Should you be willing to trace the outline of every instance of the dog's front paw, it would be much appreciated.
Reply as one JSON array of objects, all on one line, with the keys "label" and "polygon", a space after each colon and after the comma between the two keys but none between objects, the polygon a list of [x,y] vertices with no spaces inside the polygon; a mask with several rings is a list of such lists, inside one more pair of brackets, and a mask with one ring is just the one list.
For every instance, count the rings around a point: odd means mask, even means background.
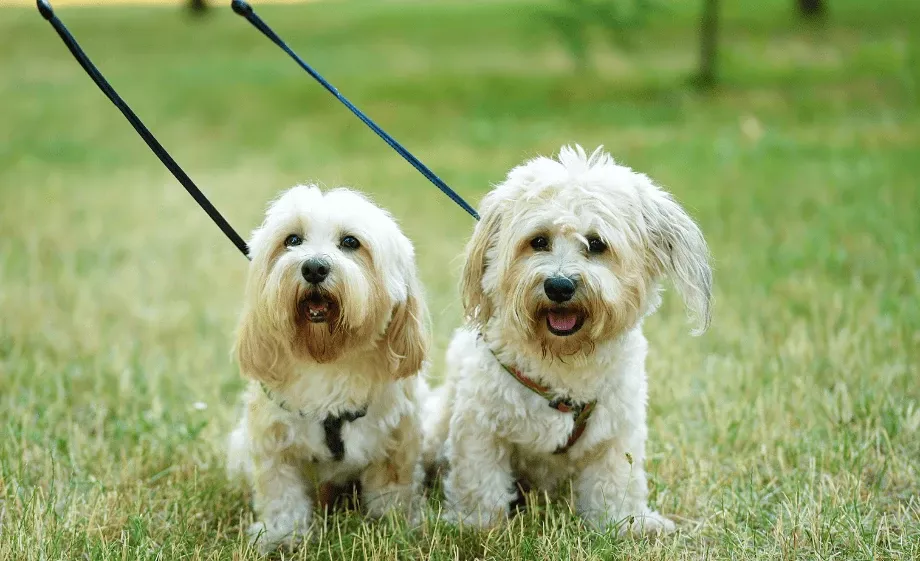
[{"label": "dog's front paw", "polygon": [[631,516],[620,529],[620,534],[645,535],[663,535],[673,532],[676,528],[674,522],[656,512],[649,512],[643,515]]},{"label": "dog's front paw", "polygon": [[586,521],[596,530],[604,532],[615,532],[621,536],[662,535],[672,532],[676,529],[674,522],[654,511],[649,511],[642,514],[630,515],[624,517],[608,514],[586,517]]},{"label": "dog's front paw", "polygon": [[265,555],[277,549],[281,546],[292,549],[309,537],[311,529],[311,512],[307,511],[280,513],[263,521],[259,521],[250,526],[248,533],[251,544],[258,549],[261,554]]},{"label": "dog's front paw", "polygon": [[441,512],[440,518],[449,524],[455,526],[463,526],[485,530],[494,528],[500,525],[503,521],[507,519],[507,512],[500,510],[489,511],[487,510],[479,510],[472,512],[466,512],[456,509],[448,509]]},{"label": "dog's front paw", "polygon": [[423,496],[419,495],[413,495],[404,508],[403,512],[410,527],[416,527],[420,526],[425,518],[427,502]]},{"label": "dog's front paw", "polygon": [[408,514],[412,511],[412,500],[413,496],[411,487],[395,486],[388,486],[381,489],[369,490],[365,491],[363,498],[366,511],[368,515],[373,518],[381,518],[393,511]]}]

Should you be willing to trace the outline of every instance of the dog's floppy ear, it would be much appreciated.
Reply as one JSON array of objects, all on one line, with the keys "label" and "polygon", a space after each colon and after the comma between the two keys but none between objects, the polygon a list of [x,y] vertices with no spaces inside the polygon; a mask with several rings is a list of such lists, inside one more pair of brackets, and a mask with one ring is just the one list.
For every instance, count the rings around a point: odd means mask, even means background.
[{"label": "dog's floppy ear", "polygon": [[385,336],[383,348],[386,353],[392,375],[397,379],[414,375],[420,371],[428,356],[430,344],[430,335],[427,325],[427,310],[414,265],[410,263],[406,276],[406,298],[395,305]]},{"label": "dog's floppy ear", "polygon": [[248,305],[244,310],[237,328],[234,352],[241,369],[243,375],[251,379],[273,384],[282,383],[287,374],[289,357],[287,352],[282,346],[279,340],[260,318],[257,309]]},{"label": "dog's floppy ear", "polygon": [[481,216],[466,247],[465,252],[466,256],[461,276],[461,294],[463,307],[468,318],[473,324],[481,326],[487,322],[492,313],[492,303],[483,291],[482,280],[487,267],[486,254],[499,230],[501,216],[498,201],[494,199],[493,192],[483,198],[480,211]]},{"label": "dog's floppy ear", "polygon": [[268,279],[269,263],[273,257],[261,250],[265,244],[261,240],[263,229],[255,231],[249,245],[251,259],[246,284],[246,291],[243,310],[236,331],[236,339],[233,350],[243,375],[251,379],[273,384],[282,383],[289,373],[290,352],[283,342],[285,335],[278,327],[281,318],[272,316],[273,308],[260,301],[259,295]]},{"label": "dog's floppy ear", "polygon": [[711,318],[712,284],[712,275],[709,250],[699,227],[670,194],[652,185],[648,199],[643,206],[643,213],[646,221],[652,260],[653,274],[669,276],[683,299],[690,315],[697,325],[693,333],[697,335],[702,334],[709,326]]}]

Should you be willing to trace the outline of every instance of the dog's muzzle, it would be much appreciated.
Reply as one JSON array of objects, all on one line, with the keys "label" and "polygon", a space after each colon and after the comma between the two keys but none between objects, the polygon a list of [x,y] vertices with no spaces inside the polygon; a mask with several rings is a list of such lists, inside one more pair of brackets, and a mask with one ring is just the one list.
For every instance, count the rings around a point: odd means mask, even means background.
[{"label": "dog's muzzle", "polygon": [[585,314],[579,307],[568,304],[574,298],[577,288],[577,281],[565,276],[558,275],[547,278],[544,282],[544,292],[547,298],[555,304],[546,314],[547,327],[552,334],[559,336],[570,336],[580,330],[585,319]]}]

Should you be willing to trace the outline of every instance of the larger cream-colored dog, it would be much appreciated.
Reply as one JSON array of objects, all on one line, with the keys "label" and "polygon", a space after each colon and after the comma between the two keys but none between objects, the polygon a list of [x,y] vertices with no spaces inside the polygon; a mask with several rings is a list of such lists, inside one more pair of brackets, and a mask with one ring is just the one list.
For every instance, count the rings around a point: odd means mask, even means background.
[{"label": "larger cream-colored dog", "polygon": [[252,486],[258,522],[249,531],[265,552],[284,542],[294,543],[310,530],[318,489],[325,484],[360,479],[365,509],[376,517],[397,506],[404,511],[416,502],[421,481],[420,451],[421,437],[416,396],[417,375],[425,362],[429,340],[424,303],[417,278],[413,247],[391,217],[360,194],[342,188],[324,193],[314,186],[298,186],[284,193],[269,208],[263,225],[251,236],[251,263],[236,349],[242,373],[253,380],[246,394],[244,414],[229,443],[229,471],[247,475]]},{"label": "larger cream-colored dog", "polygon": [[669,275],[703,332],[710,319],[711,272],[707,247],[699,228],[674,199],[645,176],[617,164],[599,149],[589,156],[579,147],[562,149],[558,159],[536,158],[512,170],[504,182],[483,198],[480,220],[468,245],[462,281],[463,304],[471,322],[454,336],[447,354],[447,380],[426,402],[426,462],[447,461],[444,485],[450,518],[487,527],[504,519],[517,495],[515,481],[521,477],[537,489],[551,491],[562,481],[572,479],[576,510],[595,527],[608,530],[658,532],[673,530],[673,523],[648,507],[645,461],[647,380],[644,363],[648,348],[641,322],[660,305],[659,280]]}]

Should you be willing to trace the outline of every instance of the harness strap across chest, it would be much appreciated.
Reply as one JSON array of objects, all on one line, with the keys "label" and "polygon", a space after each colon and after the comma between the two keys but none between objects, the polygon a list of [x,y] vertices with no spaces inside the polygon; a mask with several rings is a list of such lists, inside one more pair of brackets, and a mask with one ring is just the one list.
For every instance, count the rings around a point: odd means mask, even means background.
[{"label": "harness strap across chest", "polygon": [[[341,434],[343,422],[353,422],[367,415],[367,406],[361,409],[356,411],[346,411],[338,415],[328,414],[322,422],[325,442],[335,461],[341,461],[345,454],[345,446]],[[270,401],[286,412],[297,415],[305,420],[308,416],[302,409],[292,409],[285,400],[279,400],[275,398],[274,392],[264,384],[260,382],[261,388]]]},{"label": "harness strap across chest", "polygon": [[569,450],[580,438],[586,429],[588,421],[597,403],[597,399],[586,403],[578,403],[566,398],[554,397],[550,389],[523,374],[520,370],[502,363],[493,352],[493,356],[502,368],[518,381],[522,385],[546,400],[551,408],[563,413],[574,413],[573,429],[566,443],[555,450],[554,454],[562,454]]}]

